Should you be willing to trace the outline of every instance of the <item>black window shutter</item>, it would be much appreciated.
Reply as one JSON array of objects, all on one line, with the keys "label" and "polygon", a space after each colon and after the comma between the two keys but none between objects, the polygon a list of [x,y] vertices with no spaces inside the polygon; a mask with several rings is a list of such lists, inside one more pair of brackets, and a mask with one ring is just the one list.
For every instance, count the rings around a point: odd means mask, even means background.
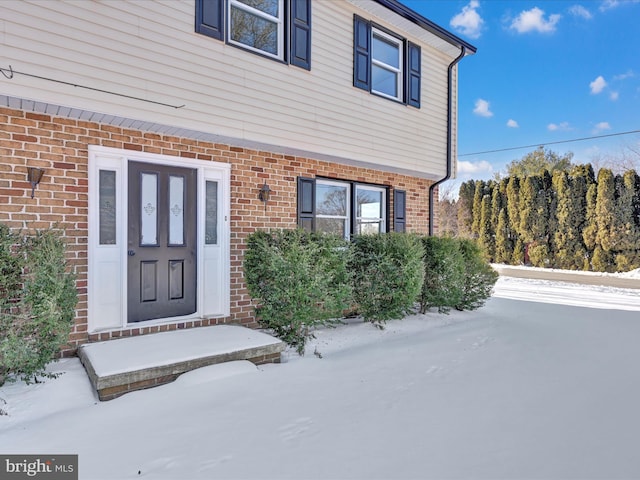
[{"label": "black window shutter", "polygon": [[297,206],[298,226],[308,231],[315,231],[315,179],[313,178],[298,177],[297,184]]},{"label": "black window shutter", "polygon": [[311,69],[311,0],[291,0],[291,22],[290,29],[291,33],[290,58],[290,64],[309,70]]},{"label": "black window shutter", "polygon": [[220,40],[224,40],[224,0],[196,0],[195,29],[196,32]]},{"label": "black window shutter", "polygon": [[394,190],[394,232],[406,232],[406,191],[402,190]]},{"label": "black window shutter", "polygon": [[420,108],[421,88],[421,47],[408,41],[407,54],[407,104],[419,108]]},{"label": "black window shutter", "polygon": [[369,22],[358,16],[354,16],[354,86],[369,91],[370,89],[370,77],[371,33],[371,27]]}]

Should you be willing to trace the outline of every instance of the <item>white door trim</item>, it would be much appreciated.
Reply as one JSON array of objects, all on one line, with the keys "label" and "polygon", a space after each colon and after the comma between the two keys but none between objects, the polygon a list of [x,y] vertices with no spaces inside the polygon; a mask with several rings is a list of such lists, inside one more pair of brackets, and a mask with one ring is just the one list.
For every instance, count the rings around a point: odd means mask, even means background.
[{"label": "white door trim", "polygon": [[[174,323],[190,319],[229,316],[230,312],[230,168],[229,164],[90,145],[88,164],[88,272],[87,276],[88,332],[92,333],[136,327],[140,328],[157,324]],[[193,168],[197,170],[197,245],[197,309],[194,314],[183,317],[166,318],[127,324],[127,207],[128,203],[127,168],[128,161],[138,161],[172,166]],[[116,232],[114,244],[100,245],[99,191],[100,170],[115,172],[116,180],[115,200]],[[206,217],[205,206],[205,189],[207,180],[218,182],[218,242],[214,245],[204,245],[204,229]]]}]

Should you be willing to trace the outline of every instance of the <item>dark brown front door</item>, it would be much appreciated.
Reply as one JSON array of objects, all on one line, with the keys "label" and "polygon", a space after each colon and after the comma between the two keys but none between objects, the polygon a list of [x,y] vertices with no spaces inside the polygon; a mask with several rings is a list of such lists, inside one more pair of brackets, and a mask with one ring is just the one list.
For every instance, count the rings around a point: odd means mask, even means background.
[{"label": "dark brown front door", "polygon": [[196,169],[191,169],[130,161],[128,167],[128,323],[154,319],[187,315],[196,312],[196,257],[197,253],[196,192]]}]

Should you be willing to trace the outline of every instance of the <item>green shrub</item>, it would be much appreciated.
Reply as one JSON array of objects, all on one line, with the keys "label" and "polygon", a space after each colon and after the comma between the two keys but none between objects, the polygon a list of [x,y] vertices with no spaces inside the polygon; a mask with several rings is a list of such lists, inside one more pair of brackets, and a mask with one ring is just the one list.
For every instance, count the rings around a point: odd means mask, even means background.
[{"label": "green shrub", "polygon": [[421,238],[424,249],[424,261],[425,273],[420,300],[420,312],[425,313],[430,307],[437,307],[440,313],[446,313],[461,303],[463,295],[464,275],[464,259],[460,249],[458,240],[448,237],[441,237],[430,236]]},{"label": "green shrub", "polygon": [[69,272],[65,259],[65,245],[59,233],[52,230],[38,231],[35,235],[22,237],[11,233],[8,228],[4,227],[0,229],[0,273],[3,284],[0,297],[0,381],[7,376],[19,377],[27,381],[46,375],[44,369],[47,363],[54,359],[67,341],[73,323],[77,298],[74,275]]},{"label": "green shrub", "polygon": [[479,247],[474,241],[467,239],[458,239],[460,251],[464,260],[464,279],[462,297],[460,303],[456,305],[456,309],[461,310],[473,310],[481,307],[491,295],[492,289],[498,278],[497,272],[483,259],[483,255]]},{"label": "green shrub", "polygon": [[257,320],[263,327],[271,329],[275,335],[297,350],[302,355],[308,339],[313,337],[312,328],[336,324],[350,304],[351,298],[346,263],[348,251],[345,241],[333,236],[310,233],[299,229],[268,232],[258,231],[248,236],[244,264],[245,279],[251,296],[257,303],[256,310]]},{"label": "green shrub", "polygon": [[352,278],[353,297],[359,312],[365,320],[380,325],[388,320],[402,318],[412,310],[418,298],[422,287],[424,271],[423,262],[423,248],[419,237],[410,234],[393,232],[387,234],[355,236],[351,244],[351,252],[348,265]]}]

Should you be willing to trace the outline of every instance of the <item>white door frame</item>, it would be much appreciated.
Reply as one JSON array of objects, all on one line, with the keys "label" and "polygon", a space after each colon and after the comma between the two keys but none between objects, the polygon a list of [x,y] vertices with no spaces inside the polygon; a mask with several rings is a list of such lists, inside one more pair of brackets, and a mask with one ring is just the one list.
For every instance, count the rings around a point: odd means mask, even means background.
[{"label": "white door frame", "polygon": [[[231,168],[229,164],[90,145],[88,164],[88,271],[87,275],[88,333],[144,327],[193,319],[230,316],[230,172]],[[197,308],[195,313],[188,316],[158,319],[128,324],[127,319],[127,211],[128,200],[127,167],[129,160],[197,169]],[[115,204],[116,227],[115,241],[108,245],[100,244],[100,171],[115,172]],[[215,245],[204,245],[206,182],[217,182],[217,222],[218,240]]]}]

